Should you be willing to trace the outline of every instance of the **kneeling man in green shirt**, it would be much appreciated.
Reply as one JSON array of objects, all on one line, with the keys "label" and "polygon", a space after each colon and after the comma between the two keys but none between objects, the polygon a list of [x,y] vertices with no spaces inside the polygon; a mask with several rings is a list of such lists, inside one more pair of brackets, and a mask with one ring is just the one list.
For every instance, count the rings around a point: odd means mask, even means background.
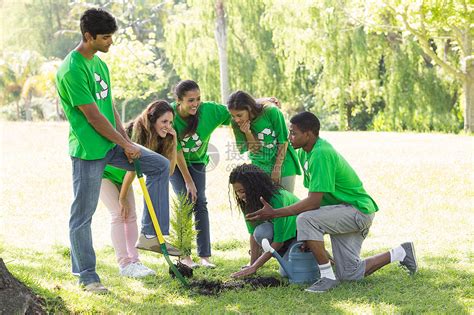
[{"label": "kneeling man in green shirt", "polygon": [[[361,260],[360,255],[361,246],[368,233],[378,207],[374,200],[367,194],[360,179],[350,165],[332,146],[329,142],[319,137],[320,123],[317,117],[309,112],[303,112],[292,117],[290,128],[290,142],[295,149],[299,149],[298,156],[304,171],[304,185],[308,190],[308,196],[295,204],[274,210],[262,197],[263,208],[246,216],[247,220],[266,220],[278,217],[297,215],[297,233],[298,241],[304,241],[315,257],[320,268],[321,278],[305,291],[311,292],[324,292],[336,287],[342,280],[360,280],[389,263],[397,261],[413,275],[417,270],[417,265],[413,243],[407,242],[384,253]],[[336,271],[335,275],[330,263],[324,247],[324,234],[330,234]]]}]

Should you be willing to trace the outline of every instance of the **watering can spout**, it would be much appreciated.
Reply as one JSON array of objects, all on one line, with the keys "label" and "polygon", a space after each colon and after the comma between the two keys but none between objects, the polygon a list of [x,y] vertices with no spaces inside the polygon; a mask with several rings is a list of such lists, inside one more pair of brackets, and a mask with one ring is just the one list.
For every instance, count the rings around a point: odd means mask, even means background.
[{"label": "watering can spout", "polygon": [[265,237],[262,241],[262,249],[266,252],[270,252],[278,261],[281,266],[288,276],[290,278],[292,278],[293,274],[291,269],[289,263],[283,259],[273,247],[272,248],[269,242]]}]

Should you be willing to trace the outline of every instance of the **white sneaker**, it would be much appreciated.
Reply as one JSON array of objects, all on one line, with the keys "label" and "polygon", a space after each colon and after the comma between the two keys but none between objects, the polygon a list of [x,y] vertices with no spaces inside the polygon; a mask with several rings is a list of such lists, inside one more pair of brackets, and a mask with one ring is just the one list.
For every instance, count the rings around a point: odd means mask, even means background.
[{"label": "white sneaker", "polygon": [[122,276],[135,278],[139,278],[144,277],[144,276],[141,271],[137,268],[136,264],[132,263],[131,263],[126,266],[122,268],[120,268],[120,273]]},{"label": "white sneaker", "polygon": [[153,270],[147,267],[140,262],[135,262],[137,263],[134,263],[136,269],[141,273],[143,277],[151,275],[156,275],[156,272]]},{"label": "white sneaker", "polygon": [[210,262],[208,258],[201,258],[201,264],[199,264],[203,267],[207,268],[212,269],[216,268],[216,265]]}]

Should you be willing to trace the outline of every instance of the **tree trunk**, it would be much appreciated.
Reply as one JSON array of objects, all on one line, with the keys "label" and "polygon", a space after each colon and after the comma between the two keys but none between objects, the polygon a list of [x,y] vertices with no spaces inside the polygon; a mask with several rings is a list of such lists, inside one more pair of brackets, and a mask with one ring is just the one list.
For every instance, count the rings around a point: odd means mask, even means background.
[{"label": "tree trunk", "polygon": [[121,115],[121,120],[125,125],[126,119],[126,108],[128,101],[129,100],[125,100],[122,102]]},{"label": "tree trunk", "polygon": [[55,105],[56,111],[57,121],[62,121],[66,120],[65,114],[61,107],[59,105],[59,100],[57,97],[55,100]]},{"label": "tree trunk", "polygon": [[35,294],[26,286],[15,278],[13,276],[6,267],[2,259],[0,257],[0,314],[46,314],[44,307],[45,303],[43,299]]},{"label": "tree trunk", "polygon": [[25,119],[26,121],[30,121],[32,120],[31,107],[31,97],[29,94],[25,99],[24,107],[25,111]]},{"label": "tree trunk", "polygon": [[224,0],[216,0],[215,8],[216,10],[216,23],[215,36],[218,48],[219,60],[220,71],[221,95],[221,102],[224,103],[227,101],[229,94],[230,89],[229,84],[228,64],[226,47],[227,45],[227,41],[226,26],[224,6]]},{"label": "tree trunk", "polygon": [[20,121],[20,107],[19,102],[21,101],[17,100],[16,101],[16,109],[17,117],[17,121]]},{"label": "tree trunk", "polygon": [[469,57],[465,59],[465,68],[466,78],[463,83],[463,89],[464,111],[464,130],[468,132],[474,132],[474,58],[469,58]]}]

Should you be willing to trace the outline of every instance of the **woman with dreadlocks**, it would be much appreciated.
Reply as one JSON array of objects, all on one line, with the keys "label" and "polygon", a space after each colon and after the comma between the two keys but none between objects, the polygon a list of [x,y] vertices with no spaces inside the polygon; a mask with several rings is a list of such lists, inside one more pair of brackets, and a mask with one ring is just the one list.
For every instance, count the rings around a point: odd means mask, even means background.
[{"label": "woman with dreadlocks", "polygon": [[[275,208],[284,207],[295,203],[299,201],[297,197],[274,182],[269,175],[260,168],[252,164],[243,164],[233,169],[229,178],[229,183],[232,185],[238,207],[244,215],[257,211],[263,207],[260,198],[267,200]],[[232,274],[232,277],[237,278],[253,274],[272,257],[271,253],[262,253],[261,248],[261,242],[264,237],[268,239],[272,247],[276,250],[286,259],[288,259],[288,253],[286,253],[291,244],[296,241],[296,216],[290,216],[288,217],[275,218],[270,221],[254,223],[246,220],[247,229],[250,234],[250,264],[239,271]]]},{"label": "woman with dreadlocks", "polygon": [[[132,185],[136,172],[126,171],[107,164],[104,172],[100,193],[100,198],[111,214],[111,237],[120,271],[119,275],[138,278],[156,273],[152,270],[140,263],[138,253],[135,244],[138,240],[137,248],[149,249],[158,244],[155,235],[148,235],[142,230],[139,239],[136,218],[135,203]],[[174,171],[176,164],[177,141],[176,132],[172,125],[174,114],[172,107],[165,101],[152,102],[137,118],[127,125],[127,132],[133,141],[145,147],[166,157],[170,162],[170,173]],[[169,235],[169,211],[160,211],[156,213],[163,235]],[[175,256],[181,253],[167,243],[168,253]],[[148,211],[144,211],[143,223],[151,222]],[[164,199],[159,202],[169,202]],[[168,204],[163,208],[168,210]]]}]

